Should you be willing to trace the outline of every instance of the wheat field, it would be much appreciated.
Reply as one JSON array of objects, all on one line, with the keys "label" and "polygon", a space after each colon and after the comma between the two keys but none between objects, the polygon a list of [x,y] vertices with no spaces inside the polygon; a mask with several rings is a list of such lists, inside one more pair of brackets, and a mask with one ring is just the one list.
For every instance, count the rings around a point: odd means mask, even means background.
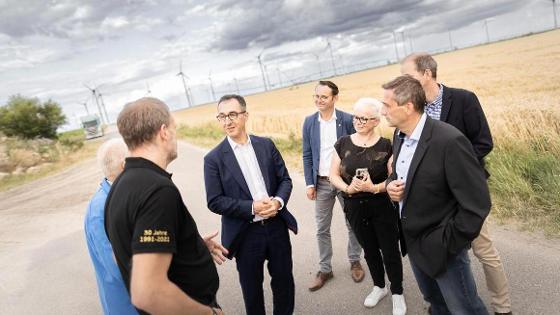
[{"label": "wheat field", "polygon": [[[494,134],[508,131],[504,129],[504,114],[522,109],[549,109],[557,111],[560,104],[560,30],[549,32],[441,54],[434,56],[438,64],[438,81],[452,87],[465,88],[476,93],[482,104]],[[253,133],[271,136],[284,137],[291,132],[300,137],[304,117],[315,111],[311,96],[314,92],[315,81],[309,83],[250,96],[246,97],[250,116],[248,129]],[[362,97],[382,98],[381,85],[400,74],[399,65],[391,65],[329,79],[334,81],[341,89],[337,107],[344,110],[350,110],[353,103]],[[215,121],[216,104],[208,104],[193,108],[175,112],[175,116],[179,124],[195,126]]]}]

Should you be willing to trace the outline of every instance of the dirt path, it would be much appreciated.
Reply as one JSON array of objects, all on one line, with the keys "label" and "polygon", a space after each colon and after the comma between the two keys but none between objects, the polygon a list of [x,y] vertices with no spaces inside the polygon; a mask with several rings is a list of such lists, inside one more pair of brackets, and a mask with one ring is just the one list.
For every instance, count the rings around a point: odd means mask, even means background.
[{"label": "dirt path", "polygon": [[[88,257],[83,234],[83,216],[89,199],[96,189],[101,175],[93,159],[76,165],[61,173],[0,193],[0,314],[101,314],[92,267]],[[334,280],[319,292],[309,293],[306,288],[308,282],[316,271],[317,249],[314,234],[315,227],[312,204],[305,199],[303,178],[293,173],[294,189],[289,205],[299,222],[300,234],[292,237],[296,291],[296,314],[390,314],[391,302],[387,297],[373,311],[362,308],[363,299],[371,289],[370,277],[360,284],[354,284],[349,276],[348,265],[345,258],[346,242],[341,210],[337,208],[332,230],[335,254],[333,258]],[[508,226],[493,226],[493,236],[503,259],[510,282],[515,314],[555,314],[560,308],[560,240],[547,240],[529,233],[519,232]],[[206,210],[202,174],[202,159],[204,151],[180,142],[179,159],[172,164],[170,169],[187,205],[195,218],[202,234],[206,234],[219,228],[219,217]],[[219,268],[221,284],[218,299],[228,314],[244,314],[243,305],[234,262],[230,261]],[[404,287],[410,314],[425,314],[425,309],[406,258],[404,258]],[[481,296],[489,306],[489,299],[479,262],[473,259],[473,267]],[[265,293],[268,309],[271,314],[271,295],[269,289]]]}]

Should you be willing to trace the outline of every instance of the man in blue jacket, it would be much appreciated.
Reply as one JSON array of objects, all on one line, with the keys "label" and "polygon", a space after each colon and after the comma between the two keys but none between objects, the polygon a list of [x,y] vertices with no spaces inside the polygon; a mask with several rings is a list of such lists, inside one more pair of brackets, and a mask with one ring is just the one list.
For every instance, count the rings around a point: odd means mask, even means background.
[{"label": "man in blue jacket", "polygon": [[271,277],[271,287],[273,295],[274,315],[288,315],[293,313],[294,307],[295,286],[292,271],[292,251],[288,229],[297,234],[297,222],[286,207],[292,190],[292,182],[280,153],[270,139],[247,134],[245,127],[248,115],[244,98],[238,95],[225,95],[219,101],[217,118],[227,136],[221,143],[204,157],[204,173],[208,207],[213,212],[222,216],[222,244],[229,251],[228,258],[235,257],[247,315],[265,315],[263,287],[263,272],[265,260]]},{"label": "man in blue jacket", "polygon": [[[318,81],[313,98],[318,111],[305,119],[302,135],[303,139],[303,160],[305,180],[307,185],[306,192],[308,199],[315,201],[315,215],[317,227],[317,237],[320,257],[319,270],[309,287],[309,291],[315,291],[321,288],[329,280],[333,277],[331,261],[333,253],[330,230],[334,204],[337,197],[343,209],[343,200],[338,191],[330,182],[328,177],[335,143],[340,137],[351,134],[355,132],[351,114],[335,109],[335,104],[338,100],[338,87],[332,81]],[[363,280],[365,274],[360,263],[361,248],[347,220],[348,238],[349,238],[347,252],[351,267],[351,276],[356,283]]]},{"label": "man in blue jacket", "polygon": [[104,226],[104,209],[106,200],[112,183],[123,170],[125,159],[128,154],[128,150],[123,140],[119,138],[109,140],[100,146],[97,155],[98,161],[102,169],[104,177],[99,188],[89,203],[85,218],[84,228],[88,249],[95,271],[99,295],[102,307],[105,314],[139,314],[131,303],[130,297],[127,291],[116,263],[114,260],[112,247],[107,237]]}]

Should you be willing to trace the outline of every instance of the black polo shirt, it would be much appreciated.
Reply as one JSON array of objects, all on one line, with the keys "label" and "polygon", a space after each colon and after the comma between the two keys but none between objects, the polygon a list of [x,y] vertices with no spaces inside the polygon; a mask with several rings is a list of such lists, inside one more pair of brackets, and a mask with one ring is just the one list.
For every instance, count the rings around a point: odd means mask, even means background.
[{"label": "black polo shirt", "polygon": [[127,288],[130,292],[130,279],[133,255],[141,253],[172,253],[173,255],[168,274],[169,279],[190,297],[205,305],[215,305],[216,293],[219,286],[219,280],[215,264],[203,240],[198,232],[196,224],[183,202],[180,193],[171,179],[171,175],[152,162],[142,158],[127,158],[124,171],[112,185],[105,207],[105,228],[110,241],[121,273]]}]

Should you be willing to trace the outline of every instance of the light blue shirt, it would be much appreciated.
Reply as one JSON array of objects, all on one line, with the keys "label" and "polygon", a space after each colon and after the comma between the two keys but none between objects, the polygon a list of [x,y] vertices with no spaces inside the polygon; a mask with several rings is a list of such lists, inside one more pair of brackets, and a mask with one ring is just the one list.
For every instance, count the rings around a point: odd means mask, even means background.
[{"label": "light blue shirt", "polygon": [[[397,179],[402,180],[406,188],[407,182],[406,184],[409,169],[412,160],[422,133],[427,117],[426,113],[423,113],[418,123],[413,131],[410,136],[405,135],[402,144],[396,164],[396,169]],[[403,199],[399,203],[400,212],[402,215],[403,203]],[[398,134],[401,134],[400,130]]]},{"label": "light blue shirt", "polygon": [[110,185],[106,178],[101,183],[99,188],[89,203],[85,218],[84,227],[88,250],[94,267],[97,282],[98,290],[103,310],[106,315],[113,314],[139,314],[131,303],[129,294],[125,286],[116,262],[114,261],[112,248],[105,231],[104,222],[104,208],[106,199],[110,189]]},{"label": "light blue shirt", "polygon": [[439,84],[439,91],[437,96],[434,101],[426,105],[425,109],[425,113],[433,119],[438,120],[440,120],[442,108],[443,85]]}]

